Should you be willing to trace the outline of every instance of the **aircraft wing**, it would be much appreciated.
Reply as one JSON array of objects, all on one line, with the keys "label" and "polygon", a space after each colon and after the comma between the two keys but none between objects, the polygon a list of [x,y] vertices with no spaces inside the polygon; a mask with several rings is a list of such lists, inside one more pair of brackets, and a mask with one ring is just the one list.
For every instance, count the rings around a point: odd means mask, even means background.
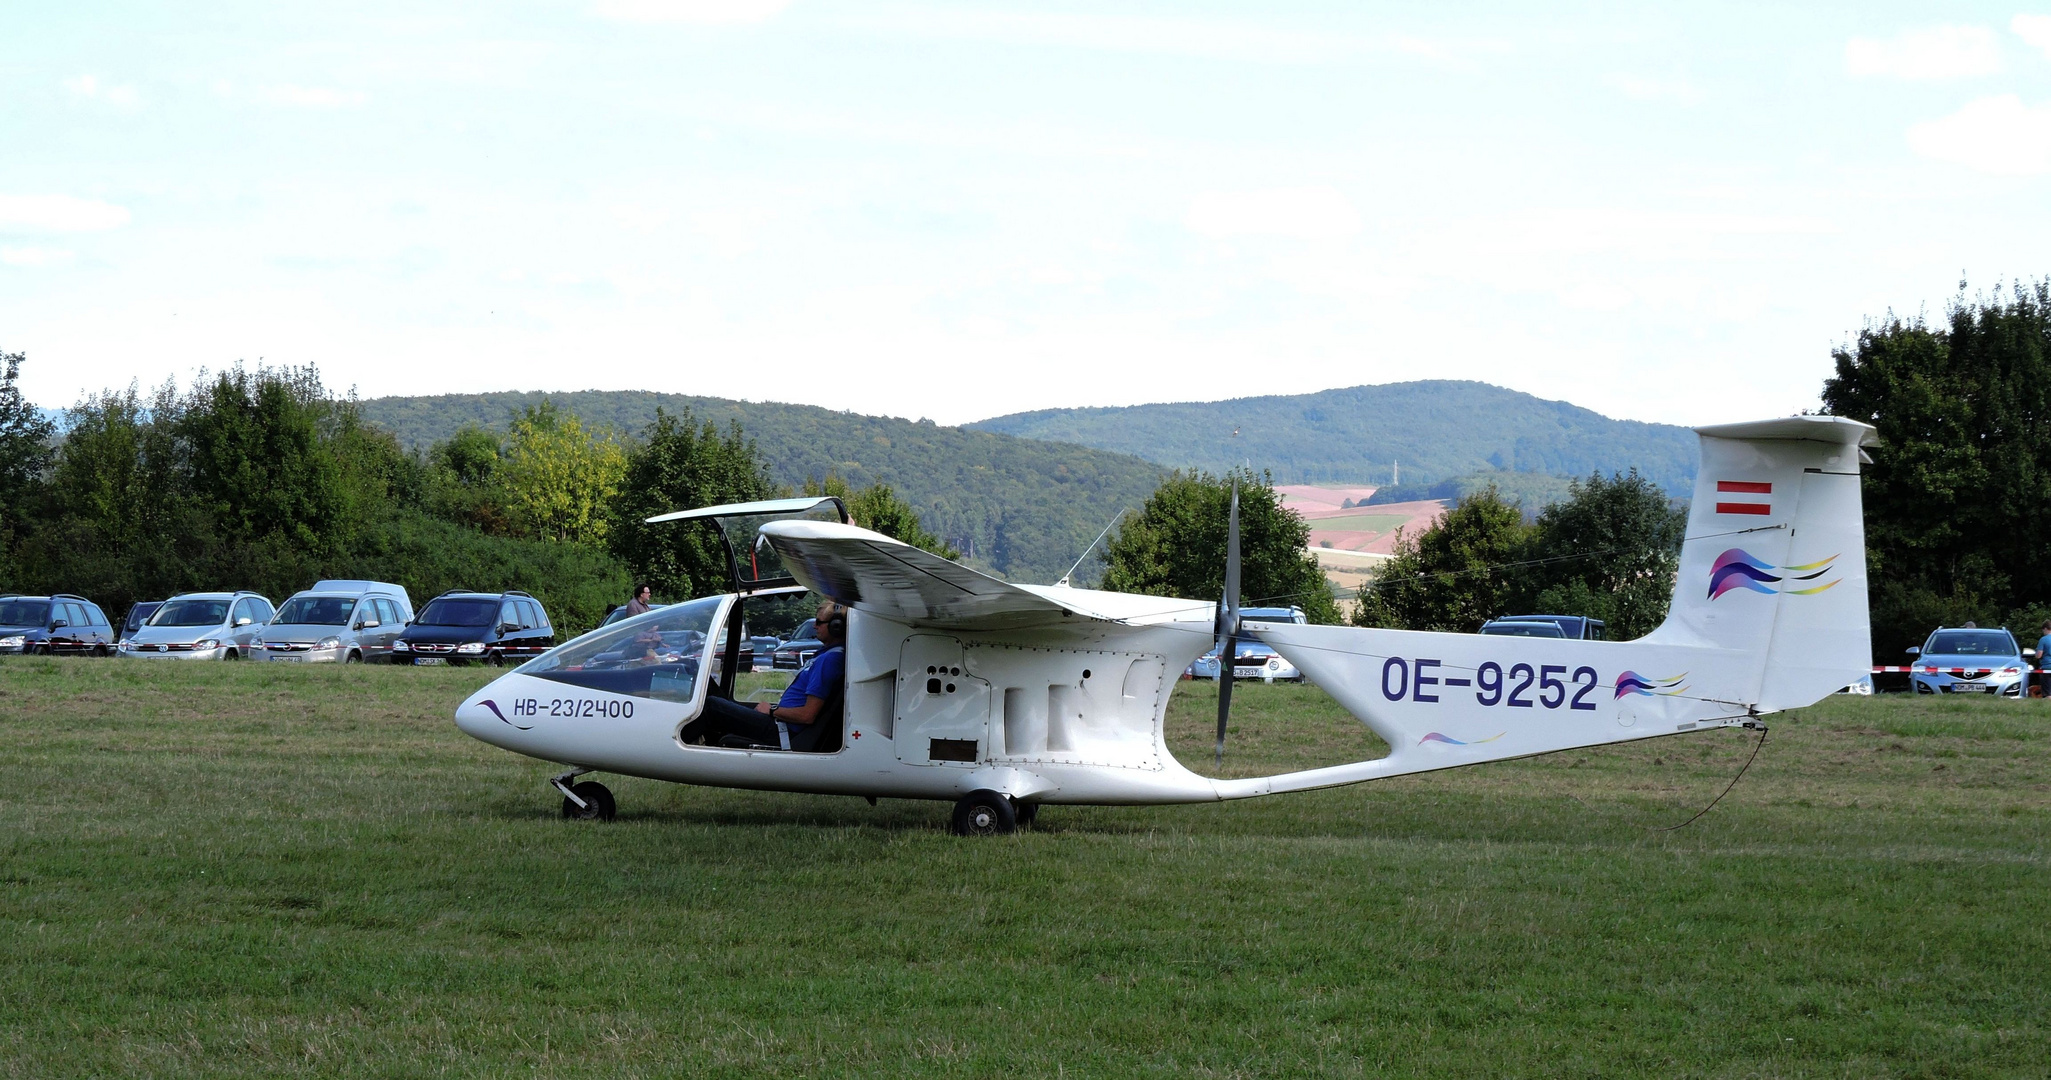
[{"label": "aircraft wing", "polygon": [[849,525],[815,520],[784,520],[764,525],[761,530],[794,577],[808,588],[852,608],[915,625],[959,629],[1003,629],[1050,625],[1077,619],[1124,622],[1211,617],[1212,605],[1169,598],[1131,597],[1080,590],[1022,586],[997,579],[876,532]]}]

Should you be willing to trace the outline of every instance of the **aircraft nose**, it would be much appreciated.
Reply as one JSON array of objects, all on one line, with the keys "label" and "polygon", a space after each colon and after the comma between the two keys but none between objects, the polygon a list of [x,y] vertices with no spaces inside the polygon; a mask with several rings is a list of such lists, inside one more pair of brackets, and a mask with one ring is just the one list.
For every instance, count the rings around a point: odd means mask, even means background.
[{"label": "aircraft nose", "polygon": [[528,727],[515,713],[511,699],[501,692],[500,682],[496,681],[475,693],[456,709],[454,718],[459,730],[472,737],[495,745],[506,746]]}]

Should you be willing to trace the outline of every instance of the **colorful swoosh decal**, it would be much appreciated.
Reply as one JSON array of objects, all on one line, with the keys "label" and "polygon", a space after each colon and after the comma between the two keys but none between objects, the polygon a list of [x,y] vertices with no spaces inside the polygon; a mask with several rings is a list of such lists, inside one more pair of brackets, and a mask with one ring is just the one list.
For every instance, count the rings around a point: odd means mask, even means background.
[{"label": "colorful swoosh decal", "polygon": [[1687,672],[1671,677],[1658,678],[1644,676],[1632,671],[1626,670],[1617,677],[1615,684],[1615,700],[1630,694],[1645,696],[1676,696],[1688,688],[1682,684]]},{"label": "colorful swoosh decal", "polygon": [[527,726],[518,725],[507,719],[494,701],[490,699],[484,699],[480,703],[502,721],[519,730],[531,730],[531,725]]},{"label": "colorful swoosh decal", "polygon": [[1494,741],[1501,738],[1507,732],[1500,732],[1496,735],[1488,738],[1469,741],[1462,741],[1434,731],[1426,734],[1419,741],[1419,745],[1428,742],[1436,742],[1459,746],[1477,745]]},{"label": "colorful swoosh decal", "polygon": [[1830,572],[1838,555],[1805,564],[1777,567],[1741,549],[1729,549],[1714,559],[1709,578],[1708,598],[1714,600],[1729,592],[1741,589],[1766,594],[1812,595],[1828,590],[1840,582],[1841,578],[1811,586],[1796,588],[1795,584],[1814,581]]}]

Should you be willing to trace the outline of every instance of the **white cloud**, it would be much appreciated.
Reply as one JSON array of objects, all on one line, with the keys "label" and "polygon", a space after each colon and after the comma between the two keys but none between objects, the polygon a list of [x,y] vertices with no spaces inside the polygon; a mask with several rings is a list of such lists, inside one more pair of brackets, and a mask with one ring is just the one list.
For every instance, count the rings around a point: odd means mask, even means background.
[{"label": "white cloud", "polygon": [[14,227],[46,232],[75,232],[108,230],[126,224],[130,219],[130,213],[124,208],[103,202],[63,195],[0,195],[0,228]]},{"label": "white cloud", "polygon": [[1629,75],[1618,75],[1609,80],[1611,84],[1633,100],[1647,101],[1670,100],[1689,105],[1698,103],[1704,98],[1702,91],[1684,78],[1652,78]]},{"label": "white cloud", "polygon": [[2029,45],[2044,52],[2047,56],[2051,56],[2051,15],[2039,15],[2017,14],[2011,22],[2011,29]]},{"label": "white cloud", "polygon": [[1844,47],[1847,72],[1855,76],[1879,76],[1915,80],[1936,80],[1992,73],[2002,69],[1999,47],[1991,29],[1975,26],[1942,26],[1904,31],[1888,41],[1855,37]]},{"label": "white cloud", "polygon": [[1191,198],[1184,224],[1195,233],[1216,237],[1272,235],[1311,239],[1323,239],[1350,236],[1360,231],[1362,218],[1343,194],[1328,185],[1243,191],[1201,193]]},{"label": "white cloud", "polygon": [[651,23],[663,22],[708,25],[725,25],[761,22],[772,18],[789,6],[790,0],[597,0],[595,10],[601,17],[621,21]]},{"label": "white cloud", "polygon": [[1912,126],[1906,134],[1910,148],[1921,157],[1964,165],[1979,171],[2000,175],[2031,175],[2051,172],[2051,102],[2030,108],[2014,93],[1978,99],[1951,115]]},{"label": "white cloud", "polygon": [[0,264],[23,267],[35,267],[61,264],[71,262],[75,254],[69,250],[37,247],[0,247]]},{"label": "white cloud", "polygon": [[62,86],[73,95],[91,100],[98,100],[120,107],[132,107],[138,103],[139,97],[134,87],[129,85],[104,85],[96,76],[85,74],[63,81]]},{"label": "white cloud", "polygon": [[318,108],[339,108],[360,106],[368,100],[367,95],[359,91],[350,91],[321,87],[305,87],[289,84],[280,84],[264,88],[261,94],[264,98],[274,104],[295,107]]}]

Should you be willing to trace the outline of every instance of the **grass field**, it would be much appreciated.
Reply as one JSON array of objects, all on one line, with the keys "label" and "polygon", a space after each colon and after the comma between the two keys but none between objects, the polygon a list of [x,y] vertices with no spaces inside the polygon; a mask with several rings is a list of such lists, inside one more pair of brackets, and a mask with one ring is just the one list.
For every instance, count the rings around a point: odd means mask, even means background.
[{"label": "grass field", "polygon": [[[1303,795],[1187,809],[1048,808],[1034,833],[972,843],[947,834],[945,805],[716,791],[610,777],[622,814],[612,825],[559,821],[545,766],[463,738],[448,714],[488,672],[8,659],[0,673],[0,1075],[1095,1076],[2043,1076],[2051,1071],[2051,865],[2051,707],[2033,703],[1845,697],[1775,721],[1762,757],[1728,799],[1690,829],[1662,834],[1718,793],[1752,747],[1747,733],[1715,732]],[[1357,757],[1376,745],[1313,688],[1241,685],[1230,772]],[[1186,762],[1209,754],[1210,688],[1183,683],[1174,736]]]}]

